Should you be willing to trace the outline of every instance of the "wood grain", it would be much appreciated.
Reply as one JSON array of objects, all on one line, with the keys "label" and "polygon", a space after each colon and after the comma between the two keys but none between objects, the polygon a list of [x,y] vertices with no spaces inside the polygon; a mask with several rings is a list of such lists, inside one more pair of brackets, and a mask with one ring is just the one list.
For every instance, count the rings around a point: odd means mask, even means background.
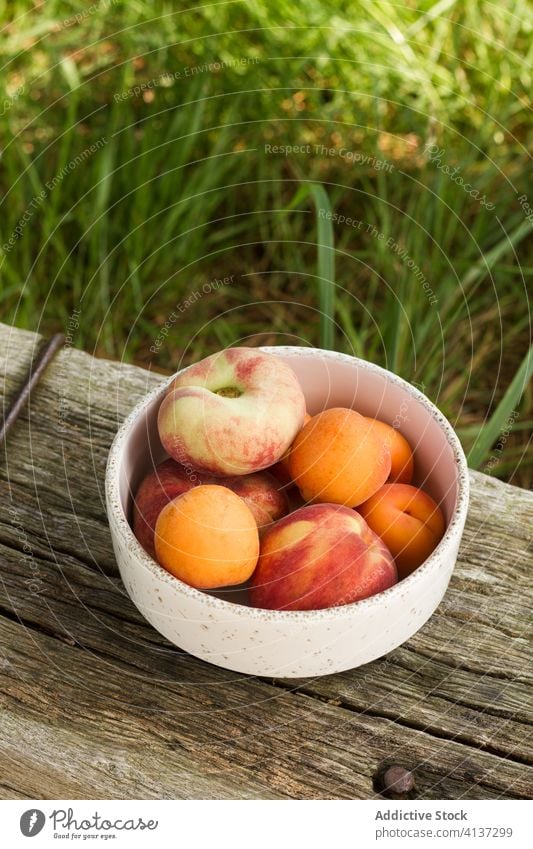
[{"label": "wood grain", "polygon": [[[0,468],[0,682],[2,775],[0,797],[83,798],[375,798],[374,777],[383,764],[394,761],[416,768],[418,798],[529,798],[533,792],[530,641],[532,495],[472,472],[472,502],[458,563],[450,588],[438,611],[415,637],[385,658],[349,673],[294,682],[251,679],[205,664],[170,645],[140,617],[121,586],[112,552],[104,505],[104,475],[108,449],[118,425],[137,400],[162,379],[157,374],[65,348],[50,367],[9,437]],[[12,398],[40,341],[36,335],[0,325],[0,367],[3,404]]]}]

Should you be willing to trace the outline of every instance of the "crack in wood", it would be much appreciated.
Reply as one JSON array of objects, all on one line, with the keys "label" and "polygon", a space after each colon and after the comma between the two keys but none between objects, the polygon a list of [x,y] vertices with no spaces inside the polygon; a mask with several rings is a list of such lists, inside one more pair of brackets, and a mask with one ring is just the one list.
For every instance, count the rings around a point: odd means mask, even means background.
[{"label": "crack in wood", "polygon": [[[513,755],[501,747],[479,743],[459,732],[454,735],[446,734],[436,728],[423,723],[413,722],[391,711],[379,711],[374,708],[363,709],[359,708],[352,703],[339,697],[339,703],[335,703],[335,707],[339,707],[362,716],[366,716],[388,720],[399,726],[417,731],[439,739],[456,742],[474,749],[484,751],[503,758],[509,761],[527,766],[533,766],[533,758],[529,758]],[[320,698],[315,691],[304,688],[299,688],[298,693],[307,697],[320,699],[328,702],[327,698]],[[282,681],[276,681],[275,686],[285,687]]]}]

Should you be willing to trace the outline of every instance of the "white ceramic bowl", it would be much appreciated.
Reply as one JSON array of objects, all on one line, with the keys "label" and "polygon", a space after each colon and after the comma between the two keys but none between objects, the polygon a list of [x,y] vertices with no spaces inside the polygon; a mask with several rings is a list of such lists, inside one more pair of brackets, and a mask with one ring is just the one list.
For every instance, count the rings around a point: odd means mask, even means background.
[{"label": "white ceramic bowl", "polygon": [[457,436],[443,415],[420,391],[385,369],[347,355],[316,349],[293,347],[262,348],[279,356],[293,368],[301,383],[311,415],[325,408],[346,406],[389,422],[403,433],[415,450],[415,483],[422,486],[442,505],[447,525],[445,535],[431,556],[409,578],[370,598],[344,606],[314,611],[272,611],[248,607],[246,591],[234,590],[206,593],[190,587],[163,570],[143,549],[134,536],[129,523],[134,493],[144,475],[165,457],[157,432],[157,411],[166,390],[166,382],[139,403],[120,428],[111,447],[106,474],[107,509],[116,558],[126,590],[143,616],[172,643],[200,658],[228,669],[259,676],[299,677],[329,674],[358,666],[384,655],[408,639],[427,621],[443,597],[455,563],[468,507],[468,474],[466,460]]}]

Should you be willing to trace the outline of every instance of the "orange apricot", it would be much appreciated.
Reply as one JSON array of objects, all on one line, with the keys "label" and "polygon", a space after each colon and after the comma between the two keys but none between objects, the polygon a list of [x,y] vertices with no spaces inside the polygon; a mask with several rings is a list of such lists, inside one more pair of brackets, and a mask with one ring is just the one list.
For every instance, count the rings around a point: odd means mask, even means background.
[{"label": "orange apricot", "polygon": [[173,499],[199,485],[224,485],[244,499],[254,516],[260,531],[287,513],[289,509],[288,497],[283,487],[275,477],[265,471],[239,476],[217,478],[211,474],[195,472],[182,466],[172,459],[167,459],[158,465],[144,478],[136,492],[133,515],[133,530],[138,540],[148,553],[155,558],[154,535],[156,521],[161,510]]},{"label": "orange apricot", "polygon": [[387,482],[394,482],[410,484],[412,480],[414,467],[414,461],[412,449],[408,442],[398,429],[387,424],[377,419],[369,418],[367,420],[371,423],[372,427],[380,437],[386,441],[389,446],[391,454],[391,471]]},{"label": "orange apricot", "polygon": [[[289,457],[294,441],[277,463],[270,467],[269,471],[276,476],[279,481],[284,484],[292,484],[292,481],[289,468]],[[303,426],[305,426],[312,418],[310,414],[306,412],[304,419]]]},{"label": "orange apricot", "polygon": [[176,577],[193,587],[205,589],[241,584],[250,577],[256,566],[259,553],[259,536],[256,522],[250,509],[242,498],[226,487],[217,485],[202,485],[192,489],[167,504],[158,516],[155,528],[155,549],[158,563]]},{"label": "orange apricot", "polygon": [[365,417],[348,408],[331,408],[316,415],[304,426],[293,443],[289,458],[289,468],[291,476],[306,501],[335,503],[355,507],[370,498],[387,480],[391,467],[390,450]]},{"label": "orange apricot", "polygon": [[382,540],[391,552],[395,560],[400,580],[410,574],[427,559],[443,536],[445,529],[445,521],[442,511],[433,499],[422,490],[407,484],[393,483],[386,484],[367,501],[357,508],[369,526]]}]

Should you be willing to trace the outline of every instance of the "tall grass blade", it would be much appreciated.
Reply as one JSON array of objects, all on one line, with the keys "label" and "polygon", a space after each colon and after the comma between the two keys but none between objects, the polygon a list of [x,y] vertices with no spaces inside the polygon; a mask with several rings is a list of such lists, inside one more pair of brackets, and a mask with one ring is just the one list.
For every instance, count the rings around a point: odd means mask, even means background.
[{"label": "tall grass blade", "polygon": [[486,461],[491,449],[498,437],[511,421],[511,417],[516,415],[516,409],[533,373],[533,346],[531,346],[508,388],[489,421],[482,426],[474,443],[468,455],[468,462],[472,468],[477,469]]},{"label": "tall grass blade", "polygon": [[320,347],[330,350],[334,350],[335,344],[335,258],[334,235],[330,202],[326,191],[321,184],[310,184],[309,193],[315,205],[317,226],[317,268],[320,314]]}]

